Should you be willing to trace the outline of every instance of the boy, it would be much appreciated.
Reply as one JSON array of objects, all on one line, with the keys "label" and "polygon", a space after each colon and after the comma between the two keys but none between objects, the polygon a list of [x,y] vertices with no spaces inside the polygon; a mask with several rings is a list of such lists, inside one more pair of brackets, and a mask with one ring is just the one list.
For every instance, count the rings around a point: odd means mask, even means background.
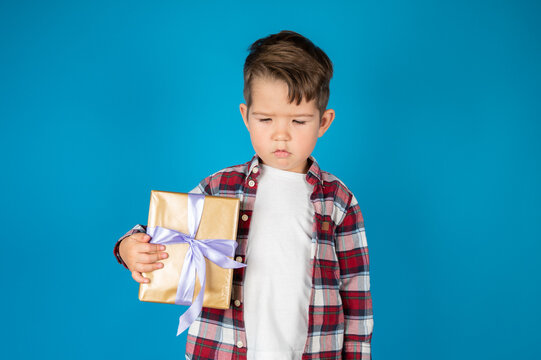
[{"label": "boy", "polygon": [[[250,135],[255,154],[249,162],[222,169],[204,179],[190,192],[216,196],[237,197],[241,202],[235,260],[246,263],[246,267],[234,269],[232,304],[228,310],[204,308],[188,330],[185,359],[370,359],[373,322],[369,275],[369,260],[363,218],[354,194],[335,176],[320,169],[312,153],[318,138],[326,132],[334,119],[335,111],[326,108],[329,96],[329,84],[333,71],[331,61],[322,50],[300,34],[290,31],[282,31],[253,42],[244,67],[244,96],[247,104],[240,104],[240,112]],[[163,265],[158,260],[167,257],[164,246],[150,243],[144,225],[137,225],[115,243],[114,253],[119,262],[129,269],[137,282],[149,281],[140,274],[158,269]]]}]

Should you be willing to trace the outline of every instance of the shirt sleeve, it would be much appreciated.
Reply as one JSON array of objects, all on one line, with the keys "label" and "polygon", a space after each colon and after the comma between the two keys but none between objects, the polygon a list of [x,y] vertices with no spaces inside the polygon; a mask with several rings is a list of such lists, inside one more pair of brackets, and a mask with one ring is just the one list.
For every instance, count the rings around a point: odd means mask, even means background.
[{"label": "shirt sleeve", "polygon": [[[137,224],[121,237],[116,242],[114,246],[114,255],[118,263],[123,265],[126,269],[130,270],[126,264],[121,257],[119,251],[119,246],[121,241],[127,237],[135,233],[142,232],[146,232],[147,225]],[[193,189],[188,193],[194,193],[198,194],[205,193],[205,187],[208,183],[208,178],[205,178]]]},{"label": "shirt sleeve", "polygon": [[340,293],[343,303],[345,326],[342,359],[360,360],[371,359],[371,341],[373,326],[372,300],[370,290],[369,265],[369,258],[363,218],[356,198],[352,195],[344,217],[340,224],[335,229],[335,246],[340,268]]}]

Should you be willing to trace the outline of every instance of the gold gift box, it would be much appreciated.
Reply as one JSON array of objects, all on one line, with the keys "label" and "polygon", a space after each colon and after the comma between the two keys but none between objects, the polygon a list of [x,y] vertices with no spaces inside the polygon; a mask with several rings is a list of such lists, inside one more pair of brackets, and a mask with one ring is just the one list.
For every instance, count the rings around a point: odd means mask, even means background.
[{"label": "gold gift box", "polygon": [[[139,290],[139,299],[143,301],[174,304],[182,268],[190,244],[184,243],[178,244],[165,244],[169,257],[160,260],[165,266],[150,272],[143,272],[143,276],[149,279],[150,283],[141,283]],[[199,227],[195,236],[195,240],[210,239],[224,239],[236,241],[240,202],[239,198],[233,198],[205,195],[203,210]],[[151,195],[147,227],[160,226],[188,234],[188,193],[180,193],[152,190]],[[233,269],[222,268],[205,257],[206,269],[205,289],[203,297],[203,307],[222,309],[226,309],[230,307],[233,273]],[[196,298],[201,288],[197,274],[196,275],[192,304]]]}]

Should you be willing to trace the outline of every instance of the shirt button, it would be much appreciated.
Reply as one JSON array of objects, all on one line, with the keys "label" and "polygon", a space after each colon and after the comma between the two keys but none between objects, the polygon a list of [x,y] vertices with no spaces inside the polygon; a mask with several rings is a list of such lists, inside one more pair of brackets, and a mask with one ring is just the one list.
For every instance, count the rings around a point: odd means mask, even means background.
[{"label": "shirt button", "polygon": [[258,167],[254,167],[252,171],[253,173],[257,173],[259,171]]},{"label": "shirt button", "polygon": [[238,262],[242,262],[242,257],[241,256],[237,256],[235,260]]},{"label": "shirt button", "polygon": [[239,301],[238,299],[234,301],[235,306],[239,307],[241,304],[240,299]]},{"label": "shirt button", "polygon": [[243,346],[243,342],[242,341],[238,341],[237,343],[237,347],[242,348]]},{"label": "shirt button", "polygon": [[241,218],[242,218],[243,221],[247,221],[248,219],[248,215],[244,214],[243,214]]},{"label": "shirt button", "polygon": [[248,183],[249,186],[252,187],[256,184],[255,183],[253,180],[250,180]]}]

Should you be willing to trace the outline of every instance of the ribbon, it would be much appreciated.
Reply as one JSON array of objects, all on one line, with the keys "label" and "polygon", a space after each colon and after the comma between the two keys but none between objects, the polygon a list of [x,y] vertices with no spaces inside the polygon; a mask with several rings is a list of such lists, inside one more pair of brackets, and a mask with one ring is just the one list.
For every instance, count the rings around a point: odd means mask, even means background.
[{"label": "ribbon", "polygon": [[[247,265],[233,260],[227,256],[234,256],[237,245],[236,240],[220,239],[212,239],[194,240],[199,226],[203,210],[205,194],[188,193],[188,228],[189,234],[158,226],[154,227],[147,227],[147,234],[152,238],[149,243],[166,244],[189,243],[189,248],[185,257],[176,293],[175,304],[182,305],[191,305],[187,311],[180,316],[177,336],[186,330],[200,314],[202,310],[206,273],[205,257],[222,268],[241,268]],[[201,289],[196,299],[192,302],[194,291],[196,271],[198,276]]]}]

